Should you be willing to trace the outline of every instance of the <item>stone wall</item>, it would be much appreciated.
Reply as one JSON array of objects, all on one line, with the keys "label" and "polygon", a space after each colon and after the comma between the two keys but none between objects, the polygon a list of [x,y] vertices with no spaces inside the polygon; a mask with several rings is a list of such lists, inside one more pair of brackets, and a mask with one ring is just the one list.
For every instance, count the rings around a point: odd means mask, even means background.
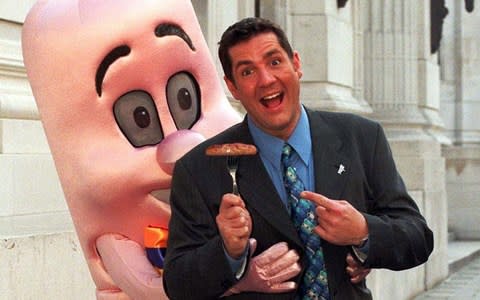
[{"label": "stone wall", "polygon": [[443,152],[446,159],[446,186],[448,198],[448,227],[457,239],[469,240],[473,239],[480,240],[480,230],[478,223],[480,216],[480,179],[478,175],[480,170],[480,123],[479,119],[480,111],[480,52],[480,10],[477,6],[472,12],[467,12],[462,1],[446,0],[449,10],[449,14],[445,20],[440,59],[442,80],[441,91],[441,113],[446,123],[446,132],[452,141],[454,145],[444,145]]}]

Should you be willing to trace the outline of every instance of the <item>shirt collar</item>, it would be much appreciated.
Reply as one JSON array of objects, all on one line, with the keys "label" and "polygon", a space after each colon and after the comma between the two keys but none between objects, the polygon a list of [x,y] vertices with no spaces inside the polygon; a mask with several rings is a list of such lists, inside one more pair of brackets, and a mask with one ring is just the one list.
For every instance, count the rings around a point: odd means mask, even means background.
[{"label": "shirt collar", "polygon": [[303,106],[301,108],[301,115],[296,127],[294,131],[287,142],[293,147],[307,167],[310,160],[311,152],[312,152],[311,141],[310,128],[307,115],[305,110]]},{"label": "shirt collar", "polygon": [[[284,141],[276,137],[269,135],[256,126],[247,114],[248,126],[254,142],[258,149],[261,156],[268,160],[271,164],[275,166],[280,170],[281,169],[280,164],[281,154],[284,143]],[[301,114],[298,122],[292,134],[287,142],[293,147],[303,162],[308,166],[310,159],[312,149],[311,148],[311,143],[310,128],[306,112],[303,106],[301,106]]]}]

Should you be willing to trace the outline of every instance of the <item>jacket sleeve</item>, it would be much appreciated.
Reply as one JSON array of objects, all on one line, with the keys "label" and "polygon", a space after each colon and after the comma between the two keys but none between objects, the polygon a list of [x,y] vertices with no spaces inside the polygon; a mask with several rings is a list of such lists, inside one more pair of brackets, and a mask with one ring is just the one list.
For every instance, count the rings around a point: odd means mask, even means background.
[{"label": "jacket sleeve", "polygon": [[215,223],[215,215],[210,210],[200,192],[192,175],[180,159],[176,164],[173,176],[170,202],[172,213],[169,226],[169,236],[164,271],[164,283],[166,292],[170,299],[212,299],[217,298],[236,282],[235,278],[224,252],[222,242]]},{"label": "jacket sleeve", "polygon": [[368,211],[365,215],[369,230],[369,241],[370,245],[368,256],[365,262],[365,266],[373,268],[387,268],[393,270],[401,270],[411,268],[426,262],[433,249],[433,233],[428,227],[426,221],[419,211],[418,207],[414,201],[408,194],[403,181],[396,168],[390,148],[382,128],[377,123],[373,151],[373,157],[367,172],[372,198]]}]

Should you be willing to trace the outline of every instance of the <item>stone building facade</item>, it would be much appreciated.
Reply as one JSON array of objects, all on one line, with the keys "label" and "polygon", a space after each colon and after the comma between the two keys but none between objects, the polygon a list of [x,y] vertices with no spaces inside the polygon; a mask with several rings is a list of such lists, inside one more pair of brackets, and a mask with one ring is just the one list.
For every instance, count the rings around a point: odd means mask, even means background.
[{"label": "stone building facade", "polygon": [[[383,124],[392,147],[396,162],[409,190],[435,233],[435,250],[426,265],[400,272],[376,270],[369,275],[368,284],[377,299],[407,299],[435,285],[448,276],[447,244],[449,230],[459,239],[480,239],[480,231],[476,222],[480,215],[480,179],[476,175],[480,170],[480,123],[477,118],[480,113],[480,9],[471,6],[474,1],[405,0],[401,1],[377,0],[228,0],[192,0],[195,9],[220,74],[221,70],[216,54],[216,44],[223,30],[234,21],[246,16],[260,15],[274,20],[285,28],[294,48],[299,51],[303,63],[302,102],[308,106],[320,109],[353,112],[378,120]],[[23,66],[20,38],[23,21],[34,0],[1,0],[0,5],[0,262],[0,294],[2,299],[94,299],[94,288],[72,225]],[[437,37],[439,24],[444,24],[438,49],[432,49],[432,37]]]}]

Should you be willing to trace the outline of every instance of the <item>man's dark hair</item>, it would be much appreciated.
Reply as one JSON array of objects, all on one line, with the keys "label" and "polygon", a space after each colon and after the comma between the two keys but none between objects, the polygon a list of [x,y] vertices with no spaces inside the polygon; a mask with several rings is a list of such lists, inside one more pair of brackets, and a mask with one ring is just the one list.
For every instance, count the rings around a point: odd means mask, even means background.
[{"label": "man's dark hair", "polygon": [[289,58],[293,59],[293,51],[284,31],[276,24],[266,19],[250,17],[241,20],[227,28],[227,29],[223,34],[219,43],[218,55],[225,75],[228,79],[234,82],[232,71],[232,62],[229,53],[229,49],[241,42],[246,41],[260,34],[271,32],[275,34],[281,47],[285,50]]}]

